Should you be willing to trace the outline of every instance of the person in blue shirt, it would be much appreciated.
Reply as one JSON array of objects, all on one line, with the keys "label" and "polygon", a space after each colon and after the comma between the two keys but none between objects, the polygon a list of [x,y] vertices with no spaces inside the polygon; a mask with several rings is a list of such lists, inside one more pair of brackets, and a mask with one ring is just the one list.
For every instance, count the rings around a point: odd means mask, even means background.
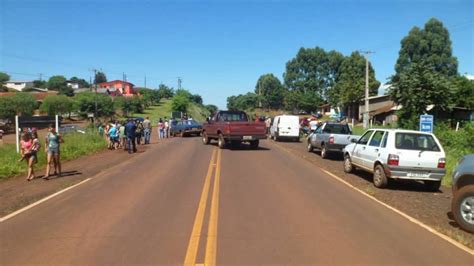
[{"label": "person in blue shirt", "polygon": [[133,149],[133,153],[137,151],[135,142],[136,134],[136,130],[137,128],[134,122],[130,119],[127,122],[126,126],[125,124],[125,134],[127,138],[128,145],[128,153],[131,154]]}]

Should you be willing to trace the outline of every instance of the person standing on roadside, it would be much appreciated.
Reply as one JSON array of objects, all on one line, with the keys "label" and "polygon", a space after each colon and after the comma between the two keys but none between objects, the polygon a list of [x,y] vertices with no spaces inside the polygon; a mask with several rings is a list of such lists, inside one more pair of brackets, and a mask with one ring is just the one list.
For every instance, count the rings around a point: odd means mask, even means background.
[{"label": "person standing on roadside", "polygon": [[46,137],[45,142],[45,151],[47,154],[47,159],[46,172],[43,178],[48,181],[49,177],[50,169],[52,162],[54,165],[54,175],[61,177],[62,171],[61,173],[60,150],[60,143],[63,143],[63,139],[56,131],[54,125],[50,125],[49,132]]},{"label": "person standing on roadside", "polygon": [[165,137],[164,135],[165,138],[169,138],[170,126],[169,122],[166,116],[164,119],[164,133]]},{"label": "person standing on roadside", "polygon": [[20,145],[21,149],[21,157],[20,161],[21,161],[25,160],[27,164],[28,170],[27,177],[26,181],[30,181],[35,178],[34,171],[33,166],[34,166],[36,159],[36,154],[33,150],[33,141],[30,134],[28,132],[24,132],[21,137]]},{"label": "person standing on roadside", "polygon": [[126,143],[125,128],[124,122],[122,122],[121,124],[120,122],[119,133],[119,148],[124,148],[122,149],[126,150]]},{"label": "person standing on roadside", "polygon": [[118,131],[116,126],[114,125],[112,125],[109,130],[108,132],[109,136],[109,143],[108,148],[111,149],[116,149],[116,143],[118,139]]},{"label": "person standing on roadside", "polygon": [[136,134],[136,126],[134,122],[133,122],[130,118],[125,126],[125,134],[127,137],[127,139],[128,153],[131,154],[137,151],[135,142]]},{"label": "person standing on roadside", "polygon": [[143,121],[143,126],[144,140],[145,144],[150,144],[150,139],[152,130],[151,121],[150,122],[149,117],[145,117],[147,118]]},{"label": "person standing on roadside", "polygon": [[163,139],[164,137],[164,126],[163,121],[160,117],[158,124],[159,136],[160,139]]},{"label": "person standing on roadside", "polygon": [[4,144],[3,143],[3,136],[4,132],[1,128],[0,131],[0,145]]}]

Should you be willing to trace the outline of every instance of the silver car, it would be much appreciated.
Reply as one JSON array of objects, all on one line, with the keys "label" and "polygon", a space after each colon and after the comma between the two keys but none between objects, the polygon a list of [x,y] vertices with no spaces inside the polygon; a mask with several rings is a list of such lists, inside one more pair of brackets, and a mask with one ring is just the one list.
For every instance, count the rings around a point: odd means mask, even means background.
[{"label": "silver car", "polygon": [[452,188],[453,192],[452,211],[454,218],[461,228],[474,234],[474,154],[470,154],[463,157],[460,162],[452,177]]}]

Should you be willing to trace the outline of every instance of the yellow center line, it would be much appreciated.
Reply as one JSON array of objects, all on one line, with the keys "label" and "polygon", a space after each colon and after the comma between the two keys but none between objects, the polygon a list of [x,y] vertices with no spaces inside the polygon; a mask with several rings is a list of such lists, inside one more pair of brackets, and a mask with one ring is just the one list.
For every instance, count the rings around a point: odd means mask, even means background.
[{"label": "yellow center line", "polygon": [[216,155],[216,149],[214,149],[212,155],[205,181],[200,200],[194,223],[192,233],[189,242],[185,258],[184,265],[195,265],[198,248],[200,239],[203,222],[206,209],[207,201],[213,169],[216,164],[214,162]]},{"label": "yellow center line", "polygon": [[217,163],[214,182],[213,192],[209,222],[208,229],[208,235],[206,247],[205,258],[205,266],[212,266],[216,265],[216,261],[217,237],[218,217],[219,201],[219,194],[220,172],[221,150],[219,149],[217,157]]}]

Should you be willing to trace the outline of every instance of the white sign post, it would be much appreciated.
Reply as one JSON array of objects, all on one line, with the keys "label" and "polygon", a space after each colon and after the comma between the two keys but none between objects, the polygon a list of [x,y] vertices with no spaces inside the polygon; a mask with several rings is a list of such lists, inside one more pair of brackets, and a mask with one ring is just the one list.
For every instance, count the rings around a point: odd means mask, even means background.
[{"label": "white sign post", "polygon": [[56,133],[59,134],[59,122],[58,115],[55,115],[55,123]]},{"label": "white sign post", "polygon": [[16,150],[18,154],[20,151],[20,142],[19,137],[20,139],[19,132],[19,124],[18,117],[16,114],[15,119],[15,129],[16,133],[15,131],[16,137]]}]

